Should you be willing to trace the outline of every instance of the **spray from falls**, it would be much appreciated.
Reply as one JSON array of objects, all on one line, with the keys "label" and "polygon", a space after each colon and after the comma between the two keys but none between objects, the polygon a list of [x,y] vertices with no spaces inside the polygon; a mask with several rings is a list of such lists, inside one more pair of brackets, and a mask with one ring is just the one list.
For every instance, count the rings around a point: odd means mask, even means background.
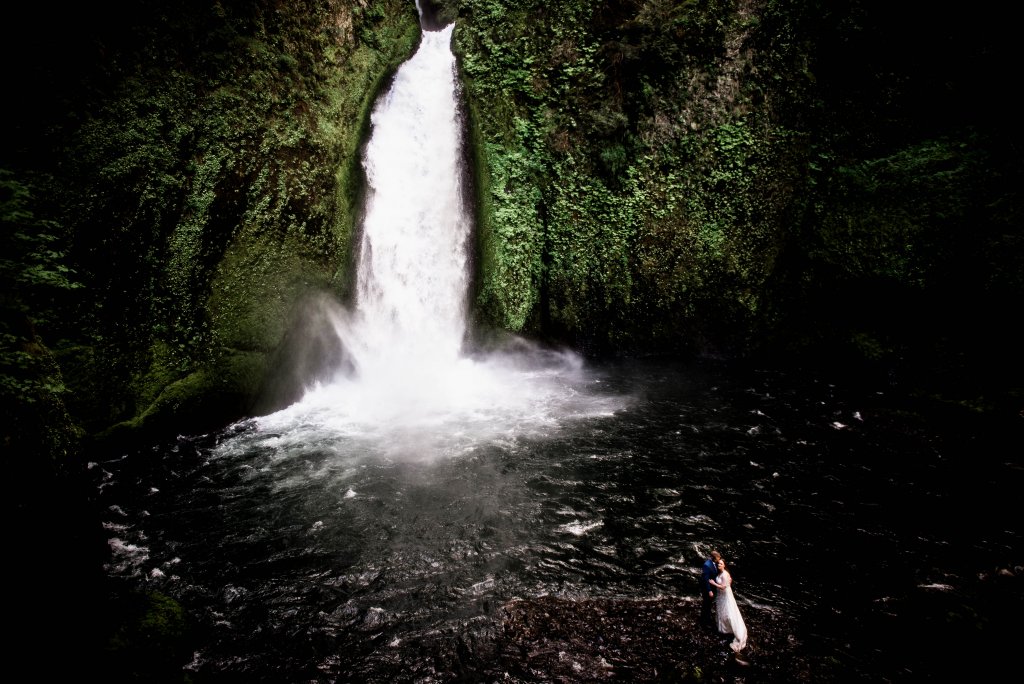
[{"label": "spray from falls", "polygon": [[350,311],[339,308],[328,313],[348,362],[330,380],[308,388],[302,399],[286,409],[259,419],[260,431],[271,431],[291,449],[346,437],[373,442],[376,450],[418,458],[463,452],[491,440],[547,432],[570,418],[610,413],[617,401],[589,392],[590,379],[578,357],[570,352],[543,352],[524,342],[514,351],[473,358],[462,353],[467,330],[468,254],[472,227],[463,186],[463,149],[456,64],[450,45],[454,24],[424,33],[417,53],[399,68],[391,87],[373,109],[371,134],[363,159],[368,189],[357,269],[356,299]]}]

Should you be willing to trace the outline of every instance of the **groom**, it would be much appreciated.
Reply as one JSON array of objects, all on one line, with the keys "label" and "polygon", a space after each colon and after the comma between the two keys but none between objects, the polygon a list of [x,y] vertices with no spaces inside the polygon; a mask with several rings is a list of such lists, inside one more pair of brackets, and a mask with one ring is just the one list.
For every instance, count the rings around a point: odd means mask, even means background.
[{"label": "groom", "polygon": [[710,584],[710,580],[717,576],[718,572],[717,563],[721,558],[721,554],[716,550],[712,550],[703,564],[701,582],[702,608],[701,621],[708,626],[712,626],[712,605],[714,601],[715,593],[715,588]]}]

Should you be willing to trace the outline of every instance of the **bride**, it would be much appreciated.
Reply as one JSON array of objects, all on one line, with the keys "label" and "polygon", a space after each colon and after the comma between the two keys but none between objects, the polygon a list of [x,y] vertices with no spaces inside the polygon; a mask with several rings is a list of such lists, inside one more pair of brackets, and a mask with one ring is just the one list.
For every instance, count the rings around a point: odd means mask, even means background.
[{"label": "bride", "polygon": [[730,573],[726,570],[724,559],[718,559],[717,566],[719,573],[715,579],[709,581],[716,589],[716,607],[717,627],[719,632],[733,635],[733,640],[730,645],[733,651],[739,652],[746,646],[747,638],[747,631],[731,588],[732,580]]}]

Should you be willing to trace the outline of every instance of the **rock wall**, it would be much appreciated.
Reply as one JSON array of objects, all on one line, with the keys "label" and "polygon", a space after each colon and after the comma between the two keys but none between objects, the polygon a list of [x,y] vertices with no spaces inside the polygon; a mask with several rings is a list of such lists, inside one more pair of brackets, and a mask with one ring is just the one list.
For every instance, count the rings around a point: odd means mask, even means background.
[{"label": "rock wall", "polygon": [[[659,353],[740,357],[769,352],[910,369],[983,404],[984,382],[1020,385],[1019,337],[1010,314],[1023,293],[1020,134],[1010,112],[991,98],[1009,78],[1009,30],[980,16],[892,15],[879,0],[821,3],[808,0],[516,0],[432,0],[433,21],[457,20],[454,43],[463,80],[477,217],[473,312],[482,343],[490,332],[511,331],[575,347],[593,356]],[[419,38],[415,4],[406,0],[273,2],[163,0],[97,9],[72,8],[55,17],[39,6],[6,26],[5,54],[12,65],[13,122],[0,159],[5,227],[3,393],[12,407],[40,393],[69,420],[63,432],[115,438],[203,431],[295,398],[317,362],[290,354],[294,341],[316,333],[308,313],[322,297],[345,298],[361,191],[359,153],[374,98]]]},{"label": "rock wall", "polygon": [[277,2],[161,0],[99,9],[74,8],[52,17],[31,9],[7,49],[19,57],[32,54],[14,87],[25,107],[19,111],[1,163],[30,198],[28,209],[54,233],[49,246],[71,284],[49,299],[37,297],[30,302],[39,342],[53,349],[67,386],[61,397],[86,433],[113,437],[209,430],[249,413],[258,401],[276,351],[300,316],[303,301],[325,291],[344,298],[350,274],[350,246],[358,218],[362,179],[359,155],[371,105],[392,71],[413,51],[420,35],[415,4],[406,0]]},{"label": "rock wall", "polygon": [[[477,169],[481,267],[476,304],[482,323],[546,337],[599,355],[649,352],[741,356],[769,353],[918,369],[918,374],[998,375],[1003,362],[1020,376],[1011,345],[1020,343],[1004,314],[1021,293],[1021,264],[1020,165],[1018,128],[990,95],[1008,75],[1010,36],[983,16],[949,17],[933,12],[896,16],[875,0],[822,3],[800,0],[632,0],[563,2],[459,0],[456,46],[465,83]],[[1000,360],[985,369],[969,367],[993,349]]]}]

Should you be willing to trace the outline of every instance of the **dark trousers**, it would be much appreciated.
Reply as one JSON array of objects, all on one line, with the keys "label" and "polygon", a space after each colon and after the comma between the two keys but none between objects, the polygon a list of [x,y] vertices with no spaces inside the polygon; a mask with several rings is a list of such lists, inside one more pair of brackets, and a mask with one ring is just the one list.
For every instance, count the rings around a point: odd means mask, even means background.
[{"label": "dark trousers", "polygon": [[712,625],[712,609],[713,599],[710,597],[708,592],[702,592],[702,607],[701,618],[702,622],[708,625]]}]

